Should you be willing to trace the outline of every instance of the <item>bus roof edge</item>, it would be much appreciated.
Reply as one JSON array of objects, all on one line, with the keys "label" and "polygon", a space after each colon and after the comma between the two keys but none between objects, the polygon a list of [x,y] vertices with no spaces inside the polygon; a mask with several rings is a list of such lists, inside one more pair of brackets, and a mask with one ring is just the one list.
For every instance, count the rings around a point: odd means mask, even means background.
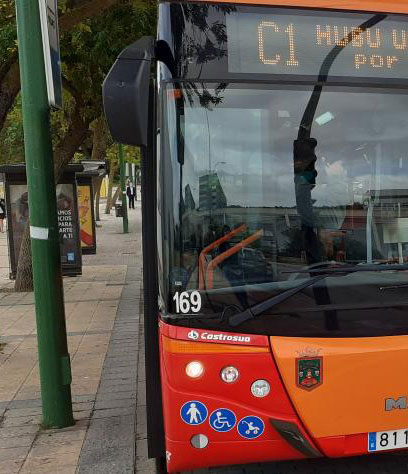
[{"label": "bus roof edge", "polygon": [[408,2],[405,0],[391,0],[387,1],[381,0],[298,0],[214,0],[194,0],[194,3],[216,3],[237,4],[266,6],[287,7],[293,7],[316,8],[335,10],[358,11],[393,13],[408,14]]}]

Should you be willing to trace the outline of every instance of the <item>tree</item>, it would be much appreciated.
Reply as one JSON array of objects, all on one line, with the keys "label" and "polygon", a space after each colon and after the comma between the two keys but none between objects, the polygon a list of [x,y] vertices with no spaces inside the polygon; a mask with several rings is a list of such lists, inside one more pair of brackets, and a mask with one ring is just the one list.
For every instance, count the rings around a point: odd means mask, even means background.
[{"label": "tree", "polygon": [[[0,5],[0,130],[3,128],[7,115],[12,108],[15,100],[20,90],[20,80],[17,49],[17,41],[15,15],[14,4],[14,0],[1,0]],[[120,0],[63,0],[59,2],[59,10],[61,14],[59,23],[60,31],[62,35],[70,31],[83,22],[99,15],[101,16],[113,6],[123,2]],[[143,5],[143,0],[136,0],[139,5]]]}]

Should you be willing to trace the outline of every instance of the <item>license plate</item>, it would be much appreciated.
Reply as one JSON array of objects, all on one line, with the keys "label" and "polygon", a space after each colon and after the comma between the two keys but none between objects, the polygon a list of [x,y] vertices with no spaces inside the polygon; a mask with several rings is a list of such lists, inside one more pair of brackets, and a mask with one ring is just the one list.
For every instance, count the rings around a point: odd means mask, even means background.
[{"label": "license plate", "polygon": [[395,449],[408,448],[408,429],[400,429],[396,430],[377,432],[372,432],[368,433],[368,451],[371,452],[386,450],[391,450]]}]

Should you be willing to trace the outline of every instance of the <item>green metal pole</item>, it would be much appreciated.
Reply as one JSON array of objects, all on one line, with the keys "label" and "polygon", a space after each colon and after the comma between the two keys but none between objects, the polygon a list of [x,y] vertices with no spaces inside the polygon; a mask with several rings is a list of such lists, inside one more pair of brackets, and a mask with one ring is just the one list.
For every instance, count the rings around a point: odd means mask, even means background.
[{"label": "green metal pole", "polygon": [[47,93],[38,0],[16,0],[20,67],[27,180],[29,195],[30,228],[36,314],[39,362],[42,402],[42,419],[44,427],[65,427],[73,424],[71,392],[71,374],[66,331],[60,253],[52,143],[49,122],[49,109]]},{"label": "green metal pole", "polygon": [[122,144],[119,144],[119,153],[120,175],[120,182],[122,198],[123,223],[123,233],[128,233],[128,224],[127,203],[126,189],[125,180],[125,163],[123,153],[123,148]]}]

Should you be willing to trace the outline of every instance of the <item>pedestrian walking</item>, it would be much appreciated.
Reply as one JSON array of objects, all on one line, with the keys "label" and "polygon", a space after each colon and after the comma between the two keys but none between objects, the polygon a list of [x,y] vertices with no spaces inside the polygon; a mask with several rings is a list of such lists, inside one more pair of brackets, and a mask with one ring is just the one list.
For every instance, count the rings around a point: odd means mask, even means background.
[{"label": "pedestrian walking", "polygon": [[2,234],[5,230],[4,229],[4,221],[6,214],[6,207],[4,198],[0,198],[0,231]]},{"label": "pedestrian walking", "polygon": [[129,200],[129,209],[135,209],[134,203],[135,201],[136,191],[137,193],[136,188],[133,184],[134,183],[130,182],[127,187],[126,192],[127,196]]}]

